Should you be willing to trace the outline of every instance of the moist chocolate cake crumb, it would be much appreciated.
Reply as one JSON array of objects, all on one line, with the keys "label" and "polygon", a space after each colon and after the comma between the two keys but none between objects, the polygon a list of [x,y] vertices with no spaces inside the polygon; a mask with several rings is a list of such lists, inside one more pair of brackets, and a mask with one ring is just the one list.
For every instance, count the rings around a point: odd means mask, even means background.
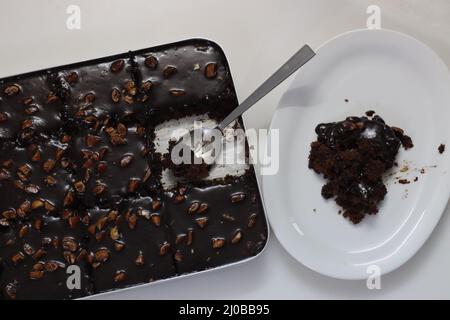
[{"label": "moist chocolate cake crumb", "polygon": [[163,161],[163,166],[171,170],[175,177],[179,178],[184,179],[191,182],[199,181],[205,178],[209,175],[210,165],[208,164],[202,159],[196,156],[192,150],[191,152],[190,161],[191,163],[174,164],[171,158],[171,154],[173,149],[177,143],[177,141],[173,140],[169,142],[169,147],[167,155]]},{"label": "moist chocolate cake crumb", "polygon": [[366,116],[371,117],[375,114],[375,111],[371,110],[365,112]]},{"label": "moist chocolate cake crumb", "polygon": [[[405,150],[407,150],[413,147],[414,146],[411,138],[408,136],[404,134],[404,130],[397,127],[391,127],[395,134],[401,142],[401,143]],[[375,117],[374,118],[375,120]]]},{"label": "moist chocolate cake crumb", "polygon": [[337,204],[343,208],[342,215],[355,224],[359,223],[366,214],[376,214],[378,210],[378,205],[385,197],[387,190],[383,182],[383,174],[394,165],[396,156],[401,145],[406,149],[412,148],[413,144],[411,138],[405,135],[403,129],[387,126],[382,118],[377,115],[371,119],[364,117],[348,117],[344,121],[320,124],[316,127],[317,141],[312,142],[309,158],[309,168],[324,176],[327,182],[322,188],[322,196],[326,199],[334,198]]},{"label": "moist chocolate cake crumb", "polygon": [[418,177],[415,177],[414,180],[414,182],[417,182],[418,181]]},{"label": "moist chocolate cake crumb", "polygon": [[445,149],[445,145],[444,144],[440,144],[438,148],[438,150],[440,154],[444,153]]},{"label": "moist chocolate cake crumb", "polygon": [[406,179],[400,179],[397,181],[401,184],[410,184],[410,181]]}]

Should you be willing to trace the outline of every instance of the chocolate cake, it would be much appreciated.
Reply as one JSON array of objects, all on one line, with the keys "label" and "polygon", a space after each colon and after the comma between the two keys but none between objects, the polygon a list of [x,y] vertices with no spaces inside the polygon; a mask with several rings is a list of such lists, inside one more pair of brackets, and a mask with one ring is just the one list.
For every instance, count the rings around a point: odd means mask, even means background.
[{"label": "chocolate cake", "polygon": [[[168,120],[193,115],[204,114],[218,122],[238,105],[227,61],[221,49],[210,41],[196,39],[7,78],[0,81],[0,299],[71,299],[154,281],[228,264],[254,256],[264,248],[267,237],[267,226],[252,167],[243,175],[216,180],[207,184],[199,180],[209,172],[204,165],[178,169],[172,166],[175,175],[185,178],[184,184],[168,191],[160,185],[164,160],[155,147],[155,127]],[[67,286],[69,266],[78,269],[81,277],[79,289]]]},{"label": "chocolate cake", "polygon": [[[173,140],[169,142],[169,148],[167,153],[164,158],[163,167],[171,170],[175,177],[189,181],[199,181],[207,177],[209,173],[210,165],[205,162],[203,158],[197,157],[194,152],[190,149],[190,161],[177,164],[172,161],[171,156],[173,149],[178,142],[178,141]],[[182,150],[179,156],[183,157]]]},{"label": "chocolate cake", "polygon": [[[383,173],[393,167],[400,145],[407,149],[414,147],[411,138],[405,134],[402,129],[388,126],[382,118],[376,115],[371,118],[365,117],[348,117],[343,121],[319,124],[316,128],[317,140],[312,143],[309,158],[309,168],[322,175],[328,181],[322,188],[322,196],[326,199],[334,198],[337,204],[343,208],[343,215],[356,225],[368,214],[376,214],[378,210],[378,205],[384,198],[387,192],[383,179]],[[373,115],[373,111],[367,113]]]}]

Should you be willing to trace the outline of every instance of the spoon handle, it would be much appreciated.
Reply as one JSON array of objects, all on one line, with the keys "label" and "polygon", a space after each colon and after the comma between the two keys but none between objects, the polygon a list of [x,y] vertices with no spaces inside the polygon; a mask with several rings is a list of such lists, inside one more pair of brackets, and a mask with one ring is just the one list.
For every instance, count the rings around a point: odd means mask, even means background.
[{"label": "spoon handle", "polygon": [[245,100],[228,115],[217,127],[218,129],[222,130],[252,106],[276,87],[298,69],[315,56],[314,51],[307,45],[305,45],[296,53],[272,75],[263,83]]}]

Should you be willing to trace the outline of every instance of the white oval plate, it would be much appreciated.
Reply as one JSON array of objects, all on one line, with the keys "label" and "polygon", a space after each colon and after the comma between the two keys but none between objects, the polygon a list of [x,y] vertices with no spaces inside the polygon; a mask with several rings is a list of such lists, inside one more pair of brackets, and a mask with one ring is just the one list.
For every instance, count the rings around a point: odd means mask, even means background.
[{"label": "white oval plate", "polygon": [[[276,175],[263,176],[262,185],[264,200],[271,225],[275,234],[285,249],[297,260],[308,267],[322,274],[341,279],[367,279],[369,266],[377,265],[383,275],[399,267],[415,254],[432,232],[442,214],[450,195],[449,165],[450,144],[444,154],[439,154],[437,149],[440,143],[450,143],[450,77],[447,67],[431,49],[411,37],[396,32],[384,30],[358,30],[341,35],[325,44],[317,50],[317,55],[302,68],[281,100],[272,120],[271,129],[280,129],[280,155],[279,170]],[[324,183],[323,178],[308,169],[308,156],[311,142],[316,139],[315,126],[322,122],[340,121],[351,115],[363,115],[369,109],[375,110],[389,125],[401,127],[412,137],[415,147],[407,151],[401,149],[398,156],[400,166],[407,160],[409,171],[386,178],[388,193],[377,215],[367,217],[357,226],[338,214],[339,207],[331,200],[324,200],[321,196],[321,188]],[[407,185],[395,183],[397,175],[412,180],[417,176],[419,180]],[[420,173],[420,168],[425,168],[425,174]]]}]

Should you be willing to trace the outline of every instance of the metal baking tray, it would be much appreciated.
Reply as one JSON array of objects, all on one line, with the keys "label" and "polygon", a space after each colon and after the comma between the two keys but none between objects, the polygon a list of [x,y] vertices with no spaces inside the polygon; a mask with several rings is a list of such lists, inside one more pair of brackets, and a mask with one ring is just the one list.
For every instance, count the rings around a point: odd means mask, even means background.
[{"label": "metal baking tray", "polygon": [[[182,46],[203,44],[208,46],[212,46],[221,56],[223,65],[227,70],[228,75],[232,92],[235,97],[230,106],[230,111],[238,106],[236,95],[229,65],[223,50],[218,44],[210,40],[199,38],[194,38],[180,41],[127,52],[75,63],[40,70],[7,77],[0,79],[0,85],[12,82],[19,81],[24,78],[42,76],[51,73],[55,73],[66,70],[70,70],[85,66],[101,64],[106,63],[110,63],[118,59],[126,59],[132,56],[138,56],[158,52],[163,52],[171,48],[182,48]],[[265,235],[266,239],[263,247],[259,250],[257,254],[243,259],[204,270],[182,274],[148,283],[134,285],[127,287],[118,289],[114,289],[110,291],[98,293],[80,298],[81,299],[88,299],[92,297],[97,297],[116,292],[131,290],[138,287],[150,286],[156,283],[162,283],[168,281],[174,281],[175,279],[188,277],[196,274],[200,274],[241,264],[254,259],[261,255],[265,249],[269,240],[269,236],[270,230],[259,185],[254,173],[249,175],[249,179],[253,179],[258,188],[260,205],[262,215],[265,226]],[[239,121],[241,128],[245,128],[241,117]],[[249,163],[252,173],[254,171],[253,164]],[[184,56],[180,56],[181,61]],[[245,141],[246,145],[249,143]]]}]

